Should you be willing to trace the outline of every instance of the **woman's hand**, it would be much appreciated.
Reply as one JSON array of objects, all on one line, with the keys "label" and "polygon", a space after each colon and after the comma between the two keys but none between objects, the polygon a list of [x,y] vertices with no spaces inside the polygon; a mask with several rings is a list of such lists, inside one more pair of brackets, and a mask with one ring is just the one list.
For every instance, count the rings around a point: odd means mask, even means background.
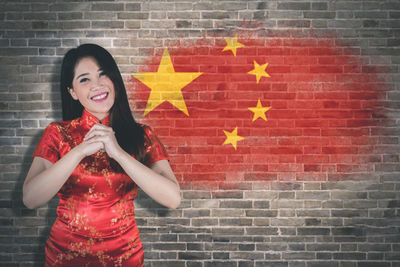
[{"label": "woman's hand", "polygon": [[[108,156],[115,159],[123,150],[119,145],[116,139],[114,132],[112,128],[101,124],[95,124],[86,135],[82,143],[83,144],[85,143],[88,147],[99,148],[91,154],[93,154],[99,150],[104,149]],[[101,146],[100,148],[99,143]]]},{"label": "woman's hand", "polygon": [[83,142],[74,148],[75,149],[79,151],[79,155],[81,155],[81,159],[82,159],[87,156],[89,156],[103,149],[104,149],[104,144],[101,142],[89,142],[83,141]]}]

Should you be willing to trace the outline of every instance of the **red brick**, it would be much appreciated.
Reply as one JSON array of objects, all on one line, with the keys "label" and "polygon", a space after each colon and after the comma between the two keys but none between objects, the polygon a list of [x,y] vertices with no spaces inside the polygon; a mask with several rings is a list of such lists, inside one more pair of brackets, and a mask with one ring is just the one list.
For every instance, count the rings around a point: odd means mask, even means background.
[{"label": "red brick", "polygon": [[323,120],[299,120],[299,119],[295,121],[295,127],[298,128],[310,127],[314,128],[321,127],[326,127],[329,125],[329,121]]},{"label": "red brick", "polygon": [[337,49],[332,48],[332,49],[320,47],[314,47],[309,49],[309,53],[310,55],[327,56],[337,56],[342,54],[342,52],[340,48],[335,48]]},{"label": "red brick", "polygon": [[311,164],[314,163],[329,163],[330,159],[328,155],[297,155],[296,158],[296,162],[299,163]]},{"label": "red brick", "polygon": [[185,154],[214,154],[215,152],[213,147],[208,146],[206,147],[179,147],[178,149],[178,153]]},{"label": "red brick", "polygon": [[304,154],[321,154],[322,152],[322,151],[321,147],[317,146],[307,146],[303,147]]},{"label": "red brick", "polygon": [[376,100],[378,95],[376,94],[378,93],[373,92],[367,93],[369,92],[359,92],[357,93],[350,93],[349,95],[350,99],[354,99],[371,100]]},{"label": "red brick", "polygon": [[295,160],[296,156],[294,154],[290,155],[292,154],[286,154],[282,155],[283,154],[279,155],[279,159],[278,162],[281,163],[290,163],[295,162]]},{"label": "red brick", "polygon": [[[353,156],[353,163],[359,163],[357,164],[364,163],[371,163],[371,162],[375,163],[382,162],[382,156],[380,155],[367,155],[365,156],[360,155],[356,156]],[[385,155],[384,156],[385,158]]]},{"label": "red brick", "polygon": [[303,129],[302,131],[302,135],[305,136],[321,136],[321,130],[319,129]]},{"label": "red brick", "polygon": [[268,172],[268,166],[267,164],[265,165],[254,165],[253,167],[253,171],[260,172]]},{"label": "red brick", "polygon": [[295,39],[297,38],[292,38],[290,39],[283,39],[283,44],[284,46],[297,47],[312,47],[316,46],[317,42],[317,40],[310,38],[301,38]]},{"label": "red brick", "polygon": [[296,140],[293,138],[279,138],[278,143],[280,145],[294,145],[296,144]]},{"label": "red brick", "polygon": [[343,67],[339,66],[326,66],[322,65],[320,66],[311,66],[310,68],[310,72],[313,73],[343,73]]},{"label": "red brick", "polygon": [[257,180],[266,181],[277,180],[277,174],[275,173],[257,172],[246,172],[244,176],[244,179],[247,181],[252,181]]},{"label": "red brick", "polygon": [[332,154],[330,155],[329,155],[331,164],[332,163],[336,163],[351,164],[353,161],[353,156],[357,154],[350,154],[346,155],[342,154]]},{"label": "red brick", "polygon": [[338,119],[336,120],[329,120],[329,128],[341,128],[346,127],[346,121],[342,121]]},{"label": "red brick", "polygon": [[275,99],[273,100],[279,99],[279,100],[283,99],[288,100],[292,100],[296,98],[296,94],[294,93],[283,93],[271,92],[267,92],[269,93],[264,93],[263,96],[264,99]]},{"label": "red brick", "polygon": [[337,170],[336,165],[334,164],[322,164],[321,169],[322,172],[328,172],[326,173],[336,172]]},{"label": "red brick", "polygon": [[337,171],[340,172],[369,172],[373,170],[372,167],[373,166],[365,165],[359,165],[361,164],[353,165],[348,165],[338,164],[337,167]]},{"label": "red brick", "polygon": [[258,48],[258,55],[266,56],[266,55],[270,56],[271,55],[277,55],[282,56],[289,55],[291,50],[292,49],[280,47],[269,47],[267,48]]},{"label": "red brick", "polygon": [[321,170],[321,166],[319,165],[311,165],[307,164],[309,165],[304,165],[304,171],[307,172],[320,172]]},{"label": "red brick", "polygon": [[289,163],[282,163],[278,164],[270,164],[269,167],[269,171],[272,172],[299,172],[303,171],[303,166],[299,164]]},{"label": "red brick", "polygon": [[193,123],[192,121],[183,119],[184,120],[175,120],[175,122],[174,126],[177,128],[191,128],[193,127]]},{"label": "red brick", "polygon": [[[293,66],[280,65],[274,64],[276,65],[268,65],[266,72],[271,76],[273,76],[279,73],[290,73],[292,72],[292,68]],[[258,63],[261,64],[266,64],[264,63]]]},{"label": "red brick", "polygon": [[339,64],[336,61],[336,57],[332,56],[325,56],[327,57],[321,56],[323,57],[318,57],[318,63],[322,65],[329,64],[327,65],[335,64]]},{"label": "red brick", "polygon": [[351,118],[354,116],[354,112],[350,111],[333,110],[331,111],[323,110],[318,112],[320,118],[333,118],[342,119]]},{"label": "red brick", "polygon": [[324,136],[347,136],[351,137],[360,136],[364,136],[368,135],[369,132],[368,129],[348,129],[344,128],[346,129],[322,129],[321,135]]},{"label": "red brick", "polygon": [[294,146],[292,147],[286,146],[288,147],[281,146],[283,147],[272,147],[269,149],[269,153],[276,154],[303,154],[303,152],[301,148],[295,147]]},{"label": "red brick", "polygon": [[274,91],[287,91],[288,85],[285,83],[273,83],[271,86],[271,90]]},{"label": "red brick", "polygon": [[296,181],[325,181],[327,180],[327,176],[325,173],[317,172],[303,172],[305,173],[300,172],[298,173],[296,173]]},{"label": "red brick", "polygon": [[357,154],[358,152],[358,148],[345,146],[343,147],[323,147],[322,149],[322,153],[327,154]]},{"label": "red brick", "polygon": [[304,136],[300,137],[296,137],[296,143],[300,145],[318,145],[325,146],[329,144],[330,142],[330,140],[325,138],[317,137],[311,137]]},{"label": "red brick", "polygon": [[344,66],[344,72],[347,73],[361,73],[361,67],[357,65],[353,65],[351,66]]},{"label": "red brick", "polygon": [[265,155],[266,148],[261,151],[259,151],[255,148],[251,148],[251,154],[249,157],[250,162],[255,164],[264,163],[279,163],[279,155]]},{"label": "red brick", "polygon": [[270,136],[299,136],[302,134],[296,129],[272,129],[268,132],[270,132]]}]

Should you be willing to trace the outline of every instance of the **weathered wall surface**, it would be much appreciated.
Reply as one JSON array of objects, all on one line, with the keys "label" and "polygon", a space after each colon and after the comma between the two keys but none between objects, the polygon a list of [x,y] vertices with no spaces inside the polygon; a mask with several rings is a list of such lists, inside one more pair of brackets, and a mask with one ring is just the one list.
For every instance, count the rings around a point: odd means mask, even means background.
[{"label": "weathered wall surface", "polygon": [[[171,154],[171,163],[182,184],[183,202],[178,209],[170,211],[162,208],[141,193],[136,202],[136,215],[145,248],[146,266],[170,266],[201,267],[215,266],[360,267],[400,267],[400,204],[399,123],[400,3],[396,1],[84,1],[22,1],[0,1],[0,12],[0,266],[43,266],[45,242],[55,217],[56,199],[46,206],[35,210],[27,210],[22,203],[22,185],[31,161],[31,156],[44,128],[51,122],[61,119],[58,83],[61,58],[67,50],[80,44],[90,42],[102,45],[115,56],[127,83],[132,83],[132,72],[143,71],[143,65],[160,59],[160,51],[175,44],[177,40],[193,42],[206,36],[210,40],[222,40],[221,48],[225,46],[223,37],[238,34],[240,42],[280,39],[274,43],[278,50],[268,51],[272,42],[259,45],[265,59],[269,61],[270,79],[262,76],[259,88],[236,83],[244,90],[229,94],[228,102],[238,107],[255,107],[261,89],[262,104],[273,107],[267,113],[269,127],[262,146],[251,138],[239,143],[237,152],[231,145],[220,146],[224,140],[223,127],[233,131],[232,112],[212,123],[212,127],[221,127],[221,131],[207,141],[212,148],[184,148],[189,145],[198,146],[203,139],[191,132],[190,127],[200,125],[202,135],[208,135],[209,118],[198,116],[194,107],[215,109],[213,99],[195,94],[201,86],[187,89],[186,99],[191,117],[161,109],[149,114],[147,122],[157,130]],[[337,92],[331,94],[301,87],[302,78],[276,82],[289,73],[311,73],[321,81],[352,85],[347,98]],[[308,111],[319,110],[313,118],[299,116],[293,126],[279,109],[293,113],[305,103],[311,105]],[[239,135],[251,135],[253,126],[265,122],[260,118],[251,125],[252,113],[240,119]],[[348,110],[351,105],[351,116],[323,116],[323,109]],[[325,36],[336,39],[328,45],[338,54],[321,54]],[[130,84],[130,94],[137,96],[149,89]],[[171,56],[188,64],[180,49],[171,50]],[[239,47],[237,60],[245,57],[245,63],[252,65],[251,52],[244,57]],[[330,134],[335,127],[351,127],[350,131],[340,131],[341,135]],[[285,55],[282,51],[297,52],[299,56],[280,61]],[[139,110],[143,110],[144,98],[131,101]],[[338,141],[324,144],[324,134]],[[255,28],[259,29],[258,35],[245,36]],[[312,150],[312,143],[318,144],[319,154]],[[198,52],[189,51],[184,55],[189,58]],[[258,88],[247,95],[244,88]],[[318,124],[316,136],[310,125]],[[220,50],[221,58],[231,55]],[[347,62],[338,61],[344,54]],[[221,69],[224,75],[232,69]],[[223,168],[240,165],[227,171]],[[209,160],[195,163],[198,158]]]}]

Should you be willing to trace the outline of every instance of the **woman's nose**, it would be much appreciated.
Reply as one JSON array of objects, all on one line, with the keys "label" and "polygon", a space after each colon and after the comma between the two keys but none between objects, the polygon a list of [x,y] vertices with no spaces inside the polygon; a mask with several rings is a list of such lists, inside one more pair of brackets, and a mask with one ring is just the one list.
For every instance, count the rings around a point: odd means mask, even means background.
[{"label": "woman's nose", "polygon": [[97,90],[100,86],[101,88],[101,82],[99,78],[94,78],[93,80],[92,78],[92,83],[91,90]]}]

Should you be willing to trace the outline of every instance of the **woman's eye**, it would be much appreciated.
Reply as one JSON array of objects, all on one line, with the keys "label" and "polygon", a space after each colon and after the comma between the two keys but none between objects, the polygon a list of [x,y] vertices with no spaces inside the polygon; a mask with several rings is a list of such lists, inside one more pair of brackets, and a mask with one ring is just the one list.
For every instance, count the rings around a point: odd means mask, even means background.
[{"label": "woman's eye", "polygon": [[82,78],[80,81],[80,83],[84,83],[85,82],[90,80],[87,78]]},{"label": "woman's eye", "polygon": [[107,74],[103,71],[99,73],[99,77],[106,75]]}]

